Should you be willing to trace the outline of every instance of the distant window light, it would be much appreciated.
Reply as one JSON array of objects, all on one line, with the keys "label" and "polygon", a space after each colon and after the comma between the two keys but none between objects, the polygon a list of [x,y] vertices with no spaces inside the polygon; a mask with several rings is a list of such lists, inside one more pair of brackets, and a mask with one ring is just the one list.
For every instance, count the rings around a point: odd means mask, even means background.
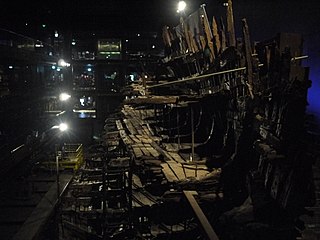
[{"label": "distant window light", "polygon": [[154,45],[152,45],[152,49],[155,49],[157,47]]},{"label": "distant window light", "polygon": [[137,36],[140,37],[140,33],[138,33]]},{"label": "distant window light", "polygon": [[46,24],[42,24],[42,28],[46,28]]},{"label": "distant window light", "polygon": [[134,81],[134,75],[132,73],[130,76],[130,80],[133,81]]},{"label": "distant window light", "polygon": [[92,71],[92,68],[87,68],[87,71],[90,72]]},{"label": "distant window light", "polygon": [[26,21],[25,26],[28,26],[28,23]]},{"label": "distant window light", "polygon": [[57,39],[59,36],[59,35],[57,31],[55,31],[54,35]]},{"label": "distant window light", "polygon": [[13,66],[11,65],[7,68],[12,69],[13,69]]},{"label": "distant window light", "polygon": [[55,70],[56,68],[57,67],[53,65],[52,67],[51,65],[51,69]]},{"label": "distant window light", "polygon": [[59,68],[57,68],[57,71],[60,72],[62,70]]},{"label": "distant window light", "polygon": [[223,6],[228,7],[228,3],[226,1],[224,4],[223,2]]},{"label": "distant window light", "polygon": [[124,41],[129,42],[129,40],[127,39]]},{"label": "distant window light", "polygon": [[75,43],[77,42],[73,41],[70,43],[74,46],[77,44]]},{"label": "distant window light", "polygon": [[48,54],[49,56],[53,56],[53,52],[49,52]]},{"label": "distant window light", "polygon": [[79,100],[81,105],[84,106],[85,106],[84,101],[85,103],[85,98],[80,98],[80,100]]}]

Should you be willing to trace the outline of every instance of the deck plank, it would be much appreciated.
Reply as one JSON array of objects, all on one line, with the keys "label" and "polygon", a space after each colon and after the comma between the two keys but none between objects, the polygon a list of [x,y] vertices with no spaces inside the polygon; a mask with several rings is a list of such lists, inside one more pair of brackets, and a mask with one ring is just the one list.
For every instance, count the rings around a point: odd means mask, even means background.
[{"label": "deck plank", "polygon": [[162,163],[161,166],[162,167],[162,171],[164,174],[168,182],[173,182],[178,181],[178,179],[174,174],[170,168],[167,163]]}]

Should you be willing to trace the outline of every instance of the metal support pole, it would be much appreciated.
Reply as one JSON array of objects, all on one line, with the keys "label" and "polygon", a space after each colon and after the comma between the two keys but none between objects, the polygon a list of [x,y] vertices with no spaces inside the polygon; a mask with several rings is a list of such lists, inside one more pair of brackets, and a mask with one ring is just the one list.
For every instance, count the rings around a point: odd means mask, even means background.
[{"label": "metal support pole", "polygon": [[129,210],[129,228],[132,229],[133,225],[133,209],[132,204],[133,200],[132,196],[133,190],[132,192],[133,176],[133,171],[132,167],[134,159],[131,156],[129,161],[128,184],[128,192]]},{"label": "metal support pole", "polygon": [[194,115],[193,108],[191,105],[191,136],[192,140],[191,138],[192,142],[192,152],[191,159],[189,160],[194,161],[195,157],[194,159],[195,155],[194,157]]},{"label": "metal support pole", "polygon": [[[103,163],[102,170],[102,205],[102,225],[102,238],[105,239],[106,239],[106,219],[106,189],[107,191],[106,182],[106,164],[107,158],[106,154],[104,155],[102,159]],[[108,149],[108,146],[107,147]]]},{"label": "metal support pole", "polygon": [[[150,88],[155,88],[163,86],[172,85],[186,82],[198,80],[201,80],[205,78],[222,75],[228,73],[243,71],[247,69],[246,67],[239,67],[241,68],[237,68],[223,71],[219,72],[209,73],[211,74],[206,74],[198,76],[188,78],[172,81],[168,80],[164,80],[162,81],[168,81],[163,83],[147,86],[148,90]],[[263,65],[264,64],[259,64],[258,67],[262,67]]]},{"label": "metal support pole", "polygon": [[60,194],[60,182],[59,167],[59,160],[60,156],[59,156],[61,153],[61,151],[56,151],[56,174],[57,190],[57,201],[59,205],[60,196],[59,198]]},{"label": "metal support pole", "polygon": [[59,159],[62,153],[60,152],[62,151],[58,151],[58,147],[56,145],[56,180],[57,184],[56,189],[57,187],[57,205],[56,203],[57,208],[56,217],[56,224],[57,230],[56,228],[57,238],[60,239],[60,231],[59,226],[60,218],[59,220],[60,212],[60,183],[59,166]]},{"label": "metal support pole", "polygon": [[180,119],[178,118],[180,118],[179,113],[179,109],[177,106],[177,133],[178,137],[177,142],[178,140],[177,144],[178,142],[178,149],[180,149],[180,143],[181,145],[180,140],[180,128],[179,123]]}]

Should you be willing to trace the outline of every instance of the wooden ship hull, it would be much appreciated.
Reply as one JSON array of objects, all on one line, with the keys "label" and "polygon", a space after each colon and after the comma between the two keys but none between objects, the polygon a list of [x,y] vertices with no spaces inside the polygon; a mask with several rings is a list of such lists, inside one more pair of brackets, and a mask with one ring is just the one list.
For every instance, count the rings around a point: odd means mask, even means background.
[{"label": "wooden ship hull", "polygon": [[79,170],[62,204],[62,226],[69,231],[69,236],[79,239],[271,239],[302,239],[307,227],[300,217],[310,214],[307,208],[315,205],[316,197],[314,193],[313,164],[317,155],[312,137],[305,128],[307,93],[310,84],[307,67],[303,67],[301,61],[308,56],[303,56],[303,39],[299,34],[282,33],[266,41],[253,44],[250,39],[249,30],[246,20],[242,19],[242,36],[236,39],[233,20],[232,2],[228,0],[226,28],[214,19],[210,23],[204,5],[174,28],[164,27],[162,32],[167,55],[160,62],[156,73],[144,72],[142,78],[126,88],[124,101],[117,112],[107,118],[102,140],[86,155],[86,166]]}]

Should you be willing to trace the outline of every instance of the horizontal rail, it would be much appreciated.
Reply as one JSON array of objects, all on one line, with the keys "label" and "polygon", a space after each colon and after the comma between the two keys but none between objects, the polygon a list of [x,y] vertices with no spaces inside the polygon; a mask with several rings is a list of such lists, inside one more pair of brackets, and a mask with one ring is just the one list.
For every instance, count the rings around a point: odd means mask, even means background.
[{"label": "horizontal rail", "polygon": [[152,88],[160,87],[162,86],[171,85],[173,84],[187,82],[197,80],[204,78],[210,77],[213,76],[220,75],[228,73],[236,72],[246,70],[246,67],[242,67],[240,68],[232,69],[219,72],[210,73],[210,74],[201,75],[189,78],[178,80],[168,82],[164,83],[162,83],[150,86],[146,86],[147,89]]}]

